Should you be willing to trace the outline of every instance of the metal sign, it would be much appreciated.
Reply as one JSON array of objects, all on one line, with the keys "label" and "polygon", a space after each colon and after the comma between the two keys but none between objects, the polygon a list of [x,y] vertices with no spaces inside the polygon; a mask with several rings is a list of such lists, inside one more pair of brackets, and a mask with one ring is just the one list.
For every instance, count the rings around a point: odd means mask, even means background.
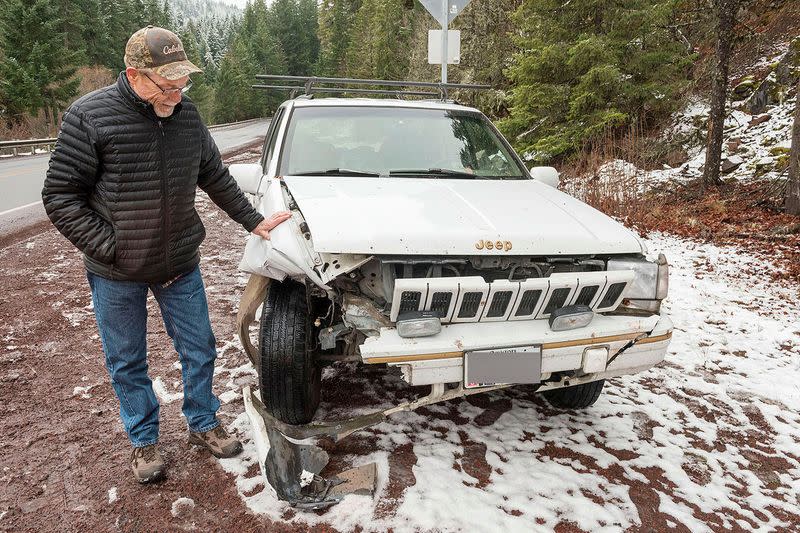
[{"label": "metal sign", "polygon": [[453,21],[464,8],[469,4],[471,0],[446,0],[446,6],[448,14],[447,21],[446,23],[443,12],[443,0],[420,0],[421,3],[439,23],[443,27],[449,26],[449,23]]},{"label": "metal sign", "polygon": [[[428,64],[442,64],[442,30],[429,30],[428,34]],[[461,42],[459,30],[448,30],[448,37],[447,41],[448,51],[447,60],[448,64],[460,64],[460,46]]]}]

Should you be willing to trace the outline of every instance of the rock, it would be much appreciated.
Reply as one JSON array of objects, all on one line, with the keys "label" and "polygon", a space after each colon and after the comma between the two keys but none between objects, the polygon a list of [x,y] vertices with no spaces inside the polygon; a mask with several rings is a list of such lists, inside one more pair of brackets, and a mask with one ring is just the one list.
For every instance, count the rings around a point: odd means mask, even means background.
[{"label": "rock", "polygon": [[775,160],[771,158],[763,158],[755,162],[755,177],[761,176],[773,170],[775,165]]},{"label": "rock", "polygon": [[791,150],[787,147],[781,146],[775,146],[769,150],[770,155],[775,156],[779,156],[787,154],[789,154]]},{"label": "rock", "polygon": [[729,156],[731,157],[724,158],[721,162],[720,172],[723,174],[727,174],[732,172],[738,168],[742,165],[743,161],[740,157],[736,156]]},{"label": "rock", "polygon": [[732,100],[744,100],[753,93],[756,88],[757,84],[753,76],[748,76],[733,88],[732,93]]},{"label": "rock", "polygon": [[727,150],[729,153],[733,153],[737,152],[742,143],[742,142],[741,138],[735,138],[727,142]]},{"label": "rock", "polygon": [[768,105],[774,105],[785,99],[788,89],[796,85],[798,77],[798,66],[800,66],[800,38],[795,38],[791,43],[788,50],[778,62],[769,74],[758,86],[747,99],[746,104],[750,109],[751,114],[756,115],[764,112]]},{"label": "rock", "polygon": [[748,127],[753,127],[761,124],[770,120],[772,117],[769,113],[761,115],[755,117],[749,122]]}]

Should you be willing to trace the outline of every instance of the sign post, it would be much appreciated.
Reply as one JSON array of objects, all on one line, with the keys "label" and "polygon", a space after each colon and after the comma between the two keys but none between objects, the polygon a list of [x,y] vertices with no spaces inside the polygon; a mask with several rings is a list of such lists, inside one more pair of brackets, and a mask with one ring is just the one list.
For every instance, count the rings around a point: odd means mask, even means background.
[{"label": "sign post", "polygon": [[419,0],[428,11],[440,24],[442,28],[441,43],[441,71],[442,83],[447,83],[447,78],[448,74],[447,70],[448,58],[448,31],[449,23],[452,22],[471,0]]},{"label": "sign post", "polygon": [[442,52],[441,75],[442,83],[447,83],[448,73],[448,28],[449,24],[448,17],[448,0],[442,0],[441,7],[442,5],[442,36],[441,40],[442,44]]}]

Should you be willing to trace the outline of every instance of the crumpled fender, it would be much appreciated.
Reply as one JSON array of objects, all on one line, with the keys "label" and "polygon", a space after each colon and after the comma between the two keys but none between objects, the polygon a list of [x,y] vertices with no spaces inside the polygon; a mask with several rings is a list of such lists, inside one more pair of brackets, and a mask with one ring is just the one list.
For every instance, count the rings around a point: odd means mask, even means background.
[{"label": "crumpled fender", "polygon": [[[273,229],[268,240],[253,234],[249,234],[243,256],[239,266],[240,270],[281,281],[288,277],[300,280],[307,278],[324,289],[328,288],[313,268],[315,265],[312,252],[306,244],[299,226],[300,213],[294,211],[292,217]],[[276,212],[289,210],[279,180],[272,179],[262,182],[263,192],[259,191],[257,210],[266,217]]]}]

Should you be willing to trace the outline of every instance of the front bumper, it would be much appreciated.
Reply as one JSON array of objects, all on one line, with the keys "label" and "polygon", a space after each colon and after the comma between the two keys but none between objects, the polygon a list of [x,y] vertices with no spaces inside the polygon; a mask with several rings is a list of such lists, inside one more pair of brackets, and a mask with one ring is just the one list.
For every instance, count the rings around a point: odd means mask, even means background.
[{"label": "front bumper", "polygon": [[[441,332],[434,336],[418,338],[400,338],[395,328],[382,328],[378,336],[368,338],[361,347],[361,358],[366,363],[384,363],[401,368],[405,380],[412,385],[463,382],[463,358],[466,351],[538,345],[542,346],[542,379],[548,379],[554,372],[571,372],[583,382],[638,372],[649,368],[663,360],[671,338],[673,326],[669,317],[665,315],[642,317],[597,315],[590,325],[580,329],[558,332],[552,331],[546,320],[464,323],[444,325]],[[584,353],[586,348],[608,347],[608,358],[605,370],[597,371],[596,361],[592,363],[592,373],[582,371],[588,367]]]}]

